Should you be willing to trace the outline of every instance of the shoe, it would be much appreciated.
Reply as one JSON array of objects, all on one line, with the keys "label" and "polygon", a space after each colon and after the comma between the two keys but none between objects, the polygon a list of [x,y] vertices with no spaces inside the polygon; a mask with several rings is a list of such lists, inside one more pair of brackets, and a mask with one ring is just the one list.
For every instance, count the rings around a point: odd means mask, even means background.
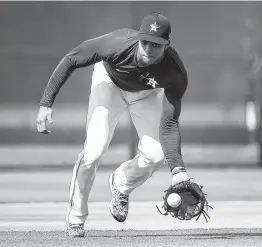
[{"label": "shoe", "polygon": [[109,178],[109,184],[112,195],[112,198],[110,202],[110,211],[112,215],[114,218],[115,219],[120,222],[124,222],[125,221],[128,214],[129,200],[129,195],[126,195],[121,193],[115,188],[114,183],[114,173],[112,173]]},{"label": "shoe", "polygon": [[65,235],[67,237],[84,237],[85,235],[84,229],[84,225],[82,224],[70,224],[66,226]]}]

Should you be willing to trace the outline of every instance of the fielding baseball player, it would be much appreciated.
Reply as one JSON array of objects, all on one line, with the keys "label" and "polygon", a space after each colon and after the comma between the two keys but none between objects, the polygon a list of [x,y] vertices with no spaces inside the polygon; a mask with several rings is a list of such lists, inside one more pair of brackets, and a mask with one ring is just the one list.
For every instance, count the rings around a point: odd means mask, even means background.
[{"label": "fielding baseball player", "polygon": [[[87,40],[65,55],[52,74],[47,85],[40,103],[40,107],[37,119],[37,128],[39,132],[46,134],[51,132],[46,128],[46,121],[52,124],[52,105],[60,89],[75,69],[95,64],[92,81],[86,125],[86,139],[83,150],[79,155],[74,167],[70,188],[69,204],[66,219],[66,236],[84,237],[84,224],[88,214],[88,197],[93,184],[98,166],[109,145],[117,123],[124,110],[128,109],[133,122],[139,136],[138,153],[134,158],[123,163],[109,176],[109,183],[112,194],[112,198],[110,202],[110,212],[117,221],[124,222],[128,214],[129,196],[134,189],[141,185],[166,161],[172,171],[172,186],[185,182],[189,183],[191,179],[187,173],[181,155],[179,125],[178,121],[181,109],[181,100],[187,88],[187,72],[176,50],[170,46],[170,39],[171,28],[170,23],[166,17],[160,13],[153,13],[144,18],[139,31],[126,28],[115,31],[93,39]],[[204,200],[204,195],[197,184],[199,199]]]}]

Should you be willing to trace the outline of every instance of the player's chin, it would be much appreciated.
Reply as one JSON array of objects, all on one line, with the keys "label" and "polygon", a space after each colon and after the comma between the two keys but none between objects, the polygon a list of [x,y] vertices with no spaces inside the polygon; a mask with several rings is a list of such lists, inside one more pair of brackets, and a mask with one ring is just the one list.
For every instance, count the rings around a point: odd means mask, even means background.
[{"label": "player's chin", "polygon": [[144,64],[149,65],[154,63],[155,59],[154,57],[150,56],[143,56],[143,60]]}]

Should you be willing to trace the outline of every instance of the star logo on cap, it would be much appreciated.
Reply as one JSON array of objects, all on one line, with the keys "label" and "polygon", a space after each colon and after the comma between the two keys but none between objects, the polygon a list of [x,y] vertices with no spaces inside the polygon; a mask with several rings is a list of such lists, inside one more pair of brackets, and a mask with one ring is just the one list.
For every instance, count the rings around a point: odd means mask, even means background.
[{"label": "star logo on cap", "polygon": [[153,88],[158,88],[159,86],[159,85],[155,80],[154,78],[148,78],[148,80],[147,85],[152,87]]},{"label": "star logo on cap", "polygon": [[157,29],[161,27],[157,25],[155,21],[154,23],[150,25],[150,33],[152,31],[157,32]]}]

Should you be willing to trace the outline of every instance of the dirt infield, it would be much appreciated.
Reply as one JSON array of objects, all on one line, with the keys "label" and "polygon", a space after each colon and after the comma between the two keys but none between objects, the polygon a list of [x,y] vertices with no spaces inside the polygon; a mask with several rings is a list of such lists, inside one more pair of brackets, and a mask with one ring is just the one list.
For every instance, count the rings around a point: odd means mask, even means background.
[{"label": "dirt infield", "polygon": [[183,230],[161,231],[138,231],[134,230],[114,231],[87,231],[85,238],[78,239],[70,238],[65,238],[63,231],[52,231],[40,232],[36,231],[22,232],[17,232],[13,231],[9,232],[0,232],[0,246],[6,247],[17,246],[35,247],[42,246],[52,247],[59,246],[94,246],[113,247],[123,246],[128,247],[151,246],[161,246],[166,247],[177,246],[181,246],[185,247],[204,246],[220,247],[225,246],[249,247],[262,246],[262,229],[224,229],[216,230],[212,229],[208,230],[207,229],[203,230]]},{"label": "dirt infield", "polygon": [[163,170],[158,171],[149,181],[131,194],[130,211],[126,222],[120,224],[112,218],[109,209],[110,192],[107,183],[107,179],[111,171],[102,170],[98,173],[90,199],[89,206],[90,214],[85,225],[86,235],[85,239],[69,239],[64,237],[65,215],[67,205],[66,201],[68,194],[68,183],[72,171],[64,171],[8,172],[0,174],[0,191],[2,203],[0,203],[0,247],[19,246],[33,247],[42,246],[83,246],[120,247],[158,246],[169,247],[174,246],[201,247],[209,246],[222,247],[226,246],[247,247],[262,247],[262,197],[261,188],[262,174],[261,169],[190,169],[190,173],[205,185],[210,204],[215,208],[210,213],[211,218],[208,224],[203,219],[184,222],[160,215],[155,206],[159,201],[166,186],[165,181],[169,181],[171,172]]}]

